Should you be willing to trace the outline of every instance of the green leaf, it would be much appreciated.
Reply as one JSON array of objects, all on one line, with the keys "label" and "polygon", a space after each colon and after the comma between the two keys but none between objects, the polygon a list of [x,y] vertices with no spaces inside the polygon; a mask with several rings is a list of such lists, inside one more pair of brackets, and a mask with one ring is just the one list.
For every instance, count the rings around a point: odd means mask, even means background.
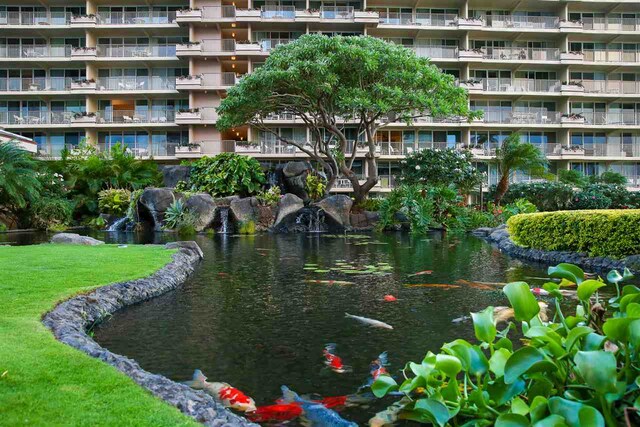
[{"label": "green leaf", "polygon": [[615,284],[620,282],[624,280],[623,276],[616,270],[611,270],[607,275],[607,281]]},{"label": "green leaf", "polygon": [[519,414],[511,413],[503,414],[498,417],[495,424],[495,427],[529,427],[529,423],[528,419],[524,416]]},{"label": "green leaf", "polygon": [[603,325],[603,331],[608,339],[612,341],[625,342],[628,340],[629,332],[629,324],[635,320],[635,318],[608,318]]},{"label": "green leaf", "polygon": [[512,354],[508,349],[501,348],[494,351],[494,353],[489,360],[489,367],[491,371],[497,376],[495,377],[500,377],[504,375],[504,368],[507,360]]},{"label": "green leaf", "polygon": [[628,327],[629,335],[629,341],[636,349],[640,347],[640,319],[637,319],[630,323]]},{"label": "green leaf", "polygon": [[601,349],[603,344],[606,339],[606,337],[596,333],[588,334],[583,343],[583,350],[588,351],[596,350]]},{"label": "green leaf", "polygon": [[503,292],[507,295],[513,309],[514,309],[515,319],[519,321],[523,321],[528,322],[539,313],[540,308],[536,299],[525,282],[513,282],[508,284],[503,288]]},{"label": "green leaf", "polygon": [[467,371],[472,375],[483,375],[489,368],[489,363],[481,349],[477,346],[471,345],[466,340],[458,339],[443,346],[443,349],[454,356],[458,358],[462,365],[462,368]]},{"label": "green leaf", "polygon": [[538,395],[532,399],[530,406],[530,414],[531,422],[534,423],[541,420],[548,412],[547,402],[547,398],[542,396]]},{"label": "green leaf", "polygon": [[511,409],[512,413],[514,413],[522,415],[526,415],[529,413],[530,409],[528,405],[521,398],[517,397],[515,397],[512,401],[511,405]]},{"label": "green leaf", "polygon": [[429,375],[433,368],[432,364],[421,363],[423,364],[417,364],[413,362],[409,362],[409,366],[412,372],[417,376],[421,376],[426,379],[427,379]]},{"label": "green leaf", "polygon": [[625,307],[625,311],[627,315],[627,317],[631,317],[640,318],[640,303],[639,303],[634,302],[629,304]]},{"label": "green leaf", "polygon": [[421,376],[415,376],[417,377],[410,378],[404,381],[399,387],[399,391],[405,393],[409,393],[418,387],[424,387],[426,384],[426,379]]},{"label": "green leaf", "polygon": [[445,373],[449,377],[453,378],[462,370],[462,365],[460,361],[457,357],[449,355],[441,354],[436,355],[436,363],[435,368]]},{"label": "green leaf", "polygon": [[442,403],[434,399],[429,398],[427,399],[420,399],[415,402],[414,409],[416,411],[423,412],[429,416],[435,423],[441,427],[445,425],[450,418],[450,414],[446,406]]},{"label": "green leaf", "polygon": [[569,332],[565,341],[565,347],[567,351],[571,351],[573,347],[579,340],[593,332],[592,328],[585,326],[576,327]]},{"label": "green leaf", "polygon": [[604,426],[604,419],[600,413],[594,408],[581,403],[572,401],[556,396],[550,398],[548,403],[551,414],[555,414],[564,417],[566,424],[570,427],[582,427],[580,416],[581,409],[586,408],[591,408],[593,411],[588,410],[584,413],[590,413],[593,417],[595,424],[592,425]]},{"label": "green leaf", "polygon": [[471,314],[473,321],[476,338],[480,341],[488,343],[492,343],[495,339],[497,333],[493,317],[493,307],[489,306],[484,310],[480,312]]},{"label": "green leaf", "polygon": [[584,274],[583,270],[576,266],[572,264],[566,263],[561,263],[556,266],[548,268],[548,273],[550,277],[557,278],[566,279],[574,283],[579,284],[584,280]]},{"label": "green leaf", "polygon": [[398,389],[398,385],[392,377],[388,375],[380,375],[376,381],[375,380],[371,386],[371,389],[374,395],[379,398],[383,397],[389,392]]},{"label": "green leaf", "polygon": [[500,406],[508,402],[516,396],[524,392],[526,385],[524,381],[519,379],[510,384],[506,384],[503,377],[497,379],[491,384],[487,388],[492,399],[495,403],[495,405]]},{"label": "green leaf", "polygon": [[633,273],[627,268],[625,267],[623,271],[623,281],[627,281],[632,279],[635,277]]},{"label": "green leaf", "polygon": [[617,373],[616,362],[616,358],[612,353],[604,351],[579,351],[573,359],[580,374],[584,379],[587,385],[595,389],[597,393],[603,394],[611,392],[616,392],[616,377]]},{"label": "green leaf", "polygon": [[596,290],[607,285],[603,282],[595,280],[586,280],[578,285],[577,295],[579,299],[583,301],[587,301],[593,294]]},{"label": "green leaf", "polygon": [[511,355],[505,364],[504,373],[505,382],[508,384],[515,382],[518,378],[524,374],[537,363],[544,360],[544,356],[542,352],[532,347],[523,347]]},{"label": "green leaf", "polygon": [[547,417],[536,422],[531,427],[567,427],[565,420],[562,416],[553,414]]}]

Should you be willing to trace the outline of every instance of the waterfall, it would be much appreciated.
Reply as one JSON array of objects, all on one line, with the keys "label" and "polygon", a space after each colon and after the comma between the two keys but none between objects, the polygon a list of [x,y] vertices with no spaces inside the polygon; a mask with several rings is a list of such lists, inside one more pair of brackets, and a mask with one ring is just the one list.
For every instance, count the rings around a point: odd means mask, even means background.
[{"label": "waterfall", "polygon": [[220,216],[221,226],[218,233],[227,234],[229,233],[229,208],[227,207],[221,207],[220,210]]},{"label": "waterfall", "polygon": [[295,219],[295,225],[290,230],[299,232],[314,233],[322,233],[327,231],[327,227],[325,221],[325,214],[323,210],[316,207],[305,207],[299,211]]},{"label": "waterfall", "polygon": [[113,232],[122,231],[129,220],[127,216],[120,218],[110,225],[107,230],[109,232]]}]

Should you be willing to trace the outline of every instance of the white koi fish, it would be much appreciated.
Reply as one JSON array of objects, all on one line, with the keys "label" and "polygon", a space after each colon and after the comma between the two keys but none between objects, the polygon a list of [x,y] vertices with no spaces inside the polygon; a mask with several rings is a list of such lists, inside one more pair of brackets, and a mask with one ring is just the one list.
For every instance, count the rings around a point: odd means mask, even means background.
[{"label": "white koi fish", "polygon": [[370,427],[381,427],[389,425],[393,425],[399,418],[400,413],[411,401],[406,397],[402,398],[402,399],[388,407],[384,410],[375,414],[374,417],[370,419],[368,423]]},{"label": "white koi fish", "polygon": [[233,409],[244,412],[252,412],[256,410],[255,403],[253,399],[247,396],[242,392],[226,383],[218,382],[206,382],[207,378],[198,368],[194,372],[192,380],[184,383],[194,389],[203,390],[224,406]]},{"label": "white koi fish", "polygon": [[348,314],[350,313],[345,313],[346,318],[351,318],[360,321],[360,322],[369,326],[380,328],[390,329],[394,328],[390,325],[381,321],[364,317]]}]

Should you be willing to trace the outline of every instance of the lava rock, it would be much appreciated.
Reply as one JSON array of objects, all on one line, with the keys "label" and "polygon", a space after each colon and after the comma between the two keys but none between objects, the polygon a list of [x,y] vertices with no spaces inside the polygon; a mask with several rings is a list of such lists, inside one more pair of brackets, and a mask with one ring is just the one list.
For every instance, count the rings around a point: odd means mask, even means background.
[{"label": "lava rock", "polygon": [[308,200],[309,198],[306,188],[306,179],[308,174],[312,171],[312,167],[310,163],[305,161],[291,161],[286,163],[282,169],[282,176],[283,184],[287,193],[291,193],[297,196],[303,200]]},{"label": "lava rock", "polygon": [[258,217],[257,206],[258,208],[258,203],[256,197],[248,197],[246,198],[241,198],[235,199],[230,202],[230,210],[232,217],[235,222],[245,223],[251,221],[257,221]]},{"label": "lava rock", "polygon": [[288,193],[282,196],[278,204],[277,215],[272,228],[278,228],[285,218],[292,214],[297,212],[304,207],[304,201],[299,197],[292,193]]},{"label": "lava rock", "polygon": [[353,205],[353,200],[349,197],[345,195],[332,195],[312,205],[319,208],[320,208],[334,221],[339,225],[345,228],[351,227],[350,220],[350,212]]},{"label": "lava rock", "polygon": [[216,216],[217,205],[214,199],[208,193],[199,193],[190,196],[185,203],[185,208],[195,216],[195,222],[194,226],[196,231],[199,232],[211,227]]},{"label": "lava rock", "polygon": [[230,207],[232,201],[240,199],[240,197],[236,195],[232,196],[231,196],[216,198],[214,200],[215,205],[219,207]]},{"label": "lava rock", "polygon": [[200,259],[204,259],[204,254],[198,244],[194,241],[178,241],[166,243],[164,247],[167,249],[179,249],[189,251],[197,255]]},{"label": "lava rock", "polygon": [[165,165],[160,167],[161,172],[163,176],[163,186],[171,188],[175,188],[179,181],[183,181],[188,183],[189,180],[191,167],[190,166],[176,165]]},{"label": "lava rock", "polygon": [[51,243],[60,244],[88,245],[92,246],[104,244],[104,241],[99,240],[86,236],[82,236],[78,234],[74,233],[57,233],[52,237],[50,241]]},{"label": "lava rock", "polygon": [[170,188],[158,188],[150,187],[145,189],[139,199],[139,212],[141,220],[147,220],[151,222],[155,231],[161,231],[163,226],[165,212],[174,201],[181,198],[181,194],[176,192]]}]

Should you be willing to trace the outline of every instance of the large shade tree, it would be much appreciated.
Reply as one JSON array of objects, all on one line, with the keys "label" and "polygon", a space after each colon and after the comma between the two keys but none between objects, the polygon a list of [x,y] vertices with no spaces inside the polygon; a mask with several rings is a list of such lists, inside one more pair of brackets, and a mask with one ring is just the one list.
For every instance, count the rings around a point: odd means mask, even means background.
[{"label": "large shade tree", "polygon": [[[411,123],[415,119],[429,117],[435,120],[470,120],[475,114],[468,108],[467,91],[456,86],[453,77],[443,73],[426,58],[417,57],[414,52],[401,46],[371,37],[331,37],[315,34],[305,36],[275,49],[265,63],[231,89],[219,108],[218,129],[224,130],[246,124],[272,135],[281,142],[296,147],[322,166],[328,178],[327,192],[339,176],[351,181],[356,202],[363,200],[378,181],[376,132],[381,128],[395,122]],[[283,137],[269,123],[269,117],[283,113],[289,114],[309,128],[310,141],[298,141]],[[363,183],[352,168],[358,151],[347,130],[356,127],[357,143],[362,147],[367,165],[367,176]]]}]

